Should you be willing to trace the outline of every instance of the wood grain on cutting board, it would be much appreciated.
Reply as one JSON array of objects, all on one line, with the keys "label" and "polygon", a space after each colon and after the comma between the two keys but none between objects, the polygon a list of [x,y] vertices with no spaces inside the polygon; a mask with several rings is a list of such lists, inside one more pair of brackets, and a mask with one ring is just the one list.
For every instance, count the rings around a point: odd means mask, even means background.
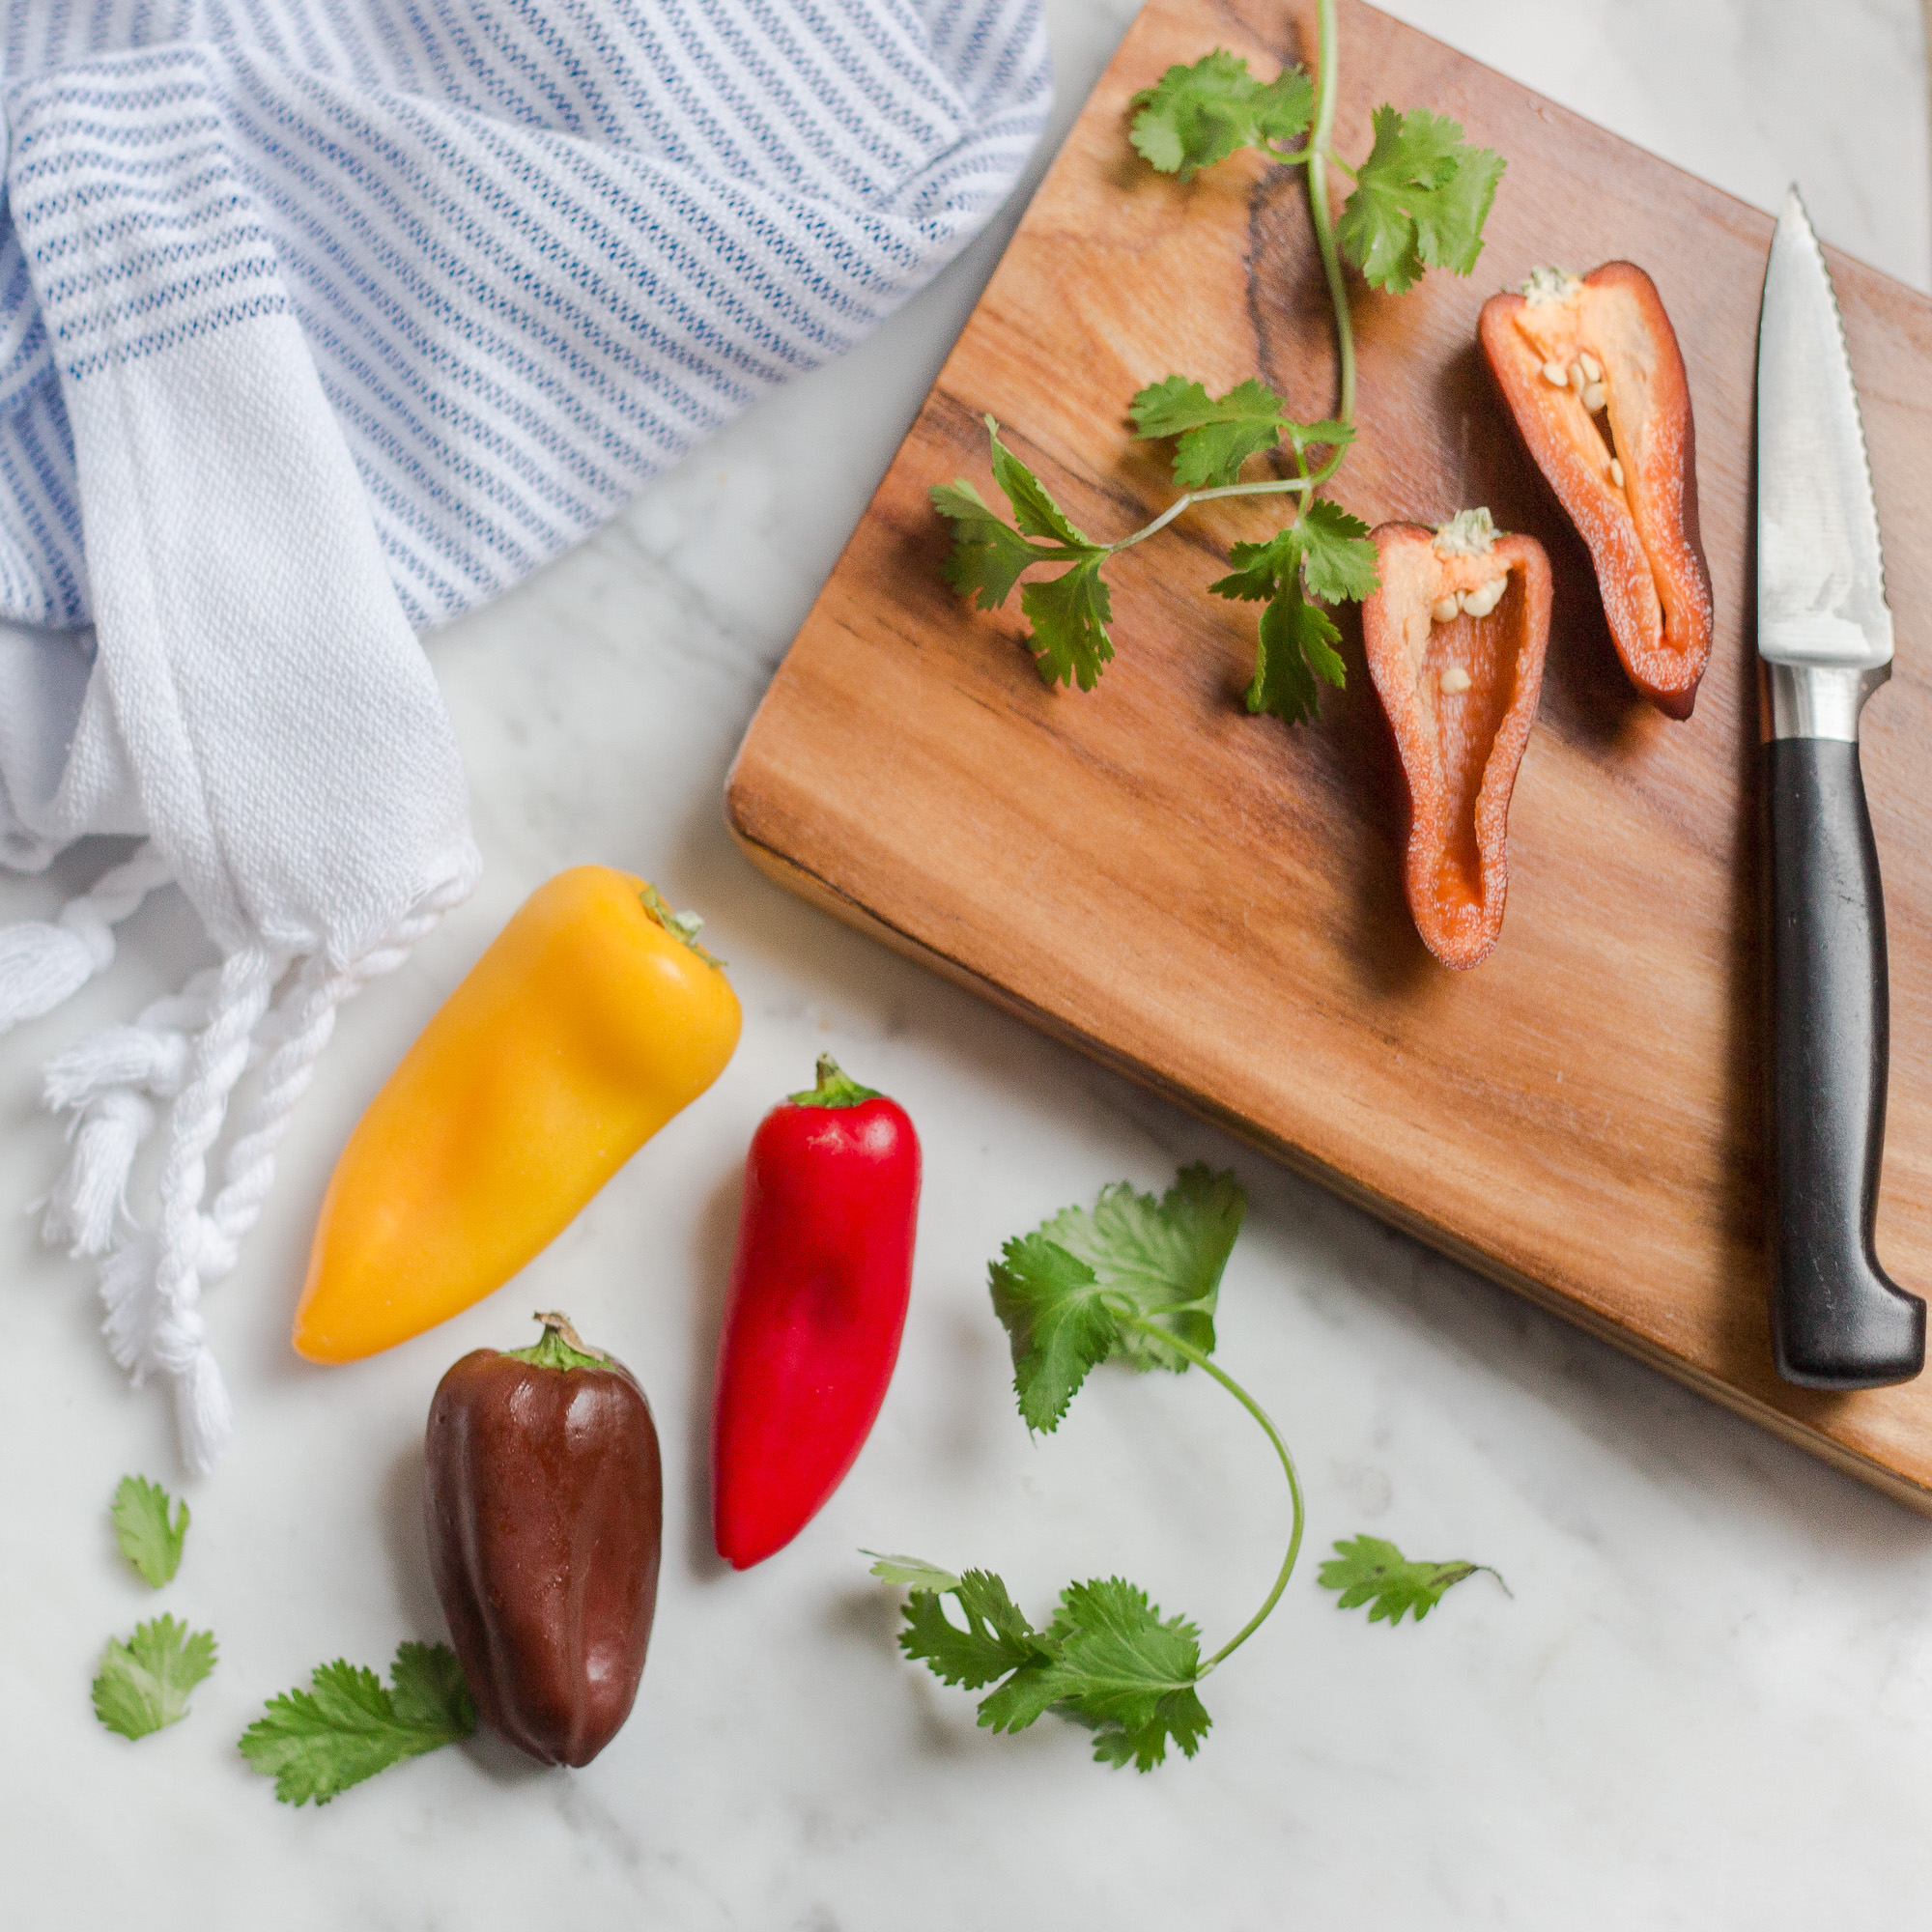
[{"label": "wood grain on cutting board", "polygon": [[[1125,142],[1125,102],[1171,65],[1225,44],[1262,71],[1313,55],[1314,7],[1151,0],[1089,101],[753,723],[727,787],[731,828],[756,864],[821,905],[1226,1125],[1410,1231],[1925,1510],[1932,1510],[1932,1383],[1836,1397],[1786,1387],[1772,1371],[1762,1266],[1757,686],[1751,636],[1751,440],[1755,327],[1772,220],[1367,7],[1342,0],[1338,148],[1364,155],[1377,103],[1433,106],[1509,159],[1475,276],[1432,275],[1402,298],[1354,288],[1361,435],[1331,494],[1366,521],[1436,521],[1478,502],[1549,548],[1557,586],[1548,672],[1511,812],[1509,907],[1497,952],[1467,975],[1440,968],[1416,938],[1402,896],[1403,781],[1364,668],[1356,613],[1339,612],[1350,681],[1312,728],[1246,715],[1256,609],[1208,597],[1231,543],[1279,527],[1281,499],[1206,505],[1111,565],[1118,657],[1093,694],[1047,690],[1021,646],[1018,611],[975,612],[940,578],[949,537],[925,492],[962,474],[993,499],[981,416],[990,412],[1079,526],[1101,538],[1131,531],[1171,499],[1164,448],[1134,443],[1123,412],[1136,389],[1179,370],[1219,391],[1259,374],[1306,420],[1333,409],[1333,333],[1299,176],[1244,155],[1182,186],[1145,168]],[[1580,270],[1622,256],[1654,274],[1683,342],[1696,412],[1699,492],[1718,612],[1717,647],[1691,722],[1674,724],[1637,700],[1615,660],[1583,550],[1518,442],[1474,345],[1483,298],[1545,261]],[[1903,1284],[1932,1286],[1932,300],[1833,254],[1866,424],[1898,636],[1897,672],[1865,711],[1864,753],[1891,944],[1891,1094],[1878,1249]]]}]

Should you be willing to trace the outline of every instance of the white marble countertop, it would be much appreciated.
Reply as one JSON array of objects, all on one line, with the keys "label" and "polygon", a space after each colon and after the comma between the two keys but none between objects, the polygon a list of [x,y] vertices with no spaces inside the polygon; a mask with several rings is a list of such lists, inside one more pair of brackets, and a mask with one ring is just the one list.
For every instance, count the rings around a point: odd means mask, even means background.
[{"label": "white marble countertop", "polygon": [[[214,1477],[186,1487],[196,1516],[180,1579],[153,1598],[114,1554],[104,1506],[130,1468],[180,1486],[163,1400],[128,1389],[99,1344],[90,1273],[38,1250],[26,1217],[0,1215],[9,1371],[0,1422],[11,1519],[0,1567],[0,1918],[22,1927],[664,1926],[976,1932],[1002,1925],[1243,1928],[1391,1921],[1526,1929],[1831,1924],[1902,1912],[1932,1886],[1932,1526],[1461,1270],[777,892],[734,854],[719,815],[722,779],[743,726],[1009,233],[1011,213],[871,343],[757,409],[572,556],[430,646],[467,753],[487,881],[404,972],[351,1009],[287,1145],[282,1181],[237,1271],[206,1305],[238,1402],[237,1447]],[[321,1186],[348,1127],[393,1060],[526,892],[561,866],[592,857],[637,868],[707,914],[747,1009],[745,1043],[718,1088],[645,1151],[521,1282],[441,1330],[354,1369],[306,1369],[285,1340]],[[637,1370],[655,1403],[668,1459],[667,1557],[652,1657],[634,1719],[591,1768],[542,1772],[487,1740],[404,1767],[321,1811],[281,1808],[234,1749],[263,1699],[334,1656],[384,1665],[401,1637],[442,1634],[420,1532],[420,1427],[440,1370],[472,1345],[522,1346],[532,1307],[561,1306]],[[1007,1740],[892,1649],[893,1601],[866,1578],[861,1544],[1001,1568],[1034,1609],[1070,1577],[1121,1569],[1212,1632],[1233,1627],[1267,1587],[1287,1520],[1278,1471],[1250,1425],[1202,1378],[1099,1377],[1058,1437],[1029,1444],[983,1285],[999,1241],[1121,1175],[1156,1187],[1193,1156],[1238,1168],[1253,1205],[1222,1295],[1221,1355],[1284,1422],[1310,1488],[1310,1551],[1276,1619],[1208,1688],[1215,1727],[1199,1757],[1143,1778],[1092,1766],[1083,1733],[1052,1720]],[[736,1577],[709,1554],[702,1464],[717,1313],[750,1130],[825,1047],[913,1112],[928,1159],[916,1291],[898,1375],[869,1448],[824,1516],[779,1560]],[[1921,288],[1932,270],[1920,24],[1913,0],[1844,0],[1826,14],[1776,0],[1398,0],[1396,13],[1764,207],[1798,176],[1823,235]],[[67,1010],[0,1043],[0,1205],[42,1192],[58,1164],[57,1128],[33,1110],[34,1069],[49,1048],[178,982],[196,947],[185,910],[166,894],[129,923],[118,964]],[[217,1631],[222,1654],[188,1720],[133,1747],[93,1722],[87,1687],[104,1638],[163,1607]],[[1420,1629],[1371,1627],[1314,1586],[1315,1560],[1357,1529],[1501,1568],[1515,1600],[1477,1577]],[[1050,0],[1061,99],[1042,164],[1132,14],[1126,0]],[[99,866],[85,855],[0,890],[5,917],[43,912]]]}]

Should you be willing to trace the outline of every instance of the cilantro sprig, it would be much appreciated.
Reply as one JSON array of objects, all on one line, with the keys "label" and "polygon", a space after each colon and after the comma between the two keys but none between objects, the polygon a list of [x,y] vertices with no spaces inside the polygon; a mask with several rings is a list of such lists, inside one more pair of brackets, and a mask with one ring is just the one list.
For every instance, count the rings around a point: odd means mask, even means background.
[{"label": "cilantro sprig", "polygon": [[309,1690],[295,1690],[268,1699],[265,1713],[240,1739],[240,1749],[257,1771],[275,1779],[275,1798],[290,1804],[327,1804],[343,1791],[393,1766],[471,1735],[478,1721],[475,1705],[455,1654],[442,1643],[403,1642],[398,1648],[387,1688],[374,1671],[337,1660],[314,1670]]},{"label": "cilantro sprig", "polygon": [[[988,1571],[950,1572],[917,1557],[878,1556],[871,1574],[909,1590],[899,1645],[948,1684],[990,1692],[979,1703],[980,1723],[999,1732],[1018,1731],[1052,1710],[1093,1729],[1095,1760],[1149,1771],[1164,1761],[1170,1744],[1191,1758],[1211,1724],[1196,1687],[1260,1627],[1281,1597],[1295,1563],[1305,1525],[1296,1466],[1276,1427],[1251,1396],[1210,1359],[1220,1282],[1246,1212],[1246,1195],[1234,1176],[1197,1164],[1183,1170],[1159,1200],[1122,1183],[1104,1189],[1093,1209],[1067,1208],[1028,1235],[1008,1241],[989,1272],[994,1309],[1009,1333],[1019,1410],[1031,1430],[1051,1434],[1093,1369],[1111,1359],[1136,1371],[1200,1369],[1233,1394],[1264,1429],[1284,1468],[1293,1509],[1288,1551],[1267,1600],[1236,1635],[1204,1660],[1199,1630],[1182,1616],[1164,1616],[1144,1591],[1118,1577],[1067,1584],[1045,1627],[1036,1628],[1013,1602],[1003,1579]],[[948,1616],[942,1600],[951,1598],[962,1621]]]},{"label": "cilantro sprig", "polygon": [[[977,1568],[955,1573],[920,1557],[870,1552],[872,1576],[907,1591],[899,1646],[948,1685],[980,1691],[979,1722],[997,1733],[1024,1729],[1051,1711],[1092,1729],[1095,1761],[1148,1772],[1164,1762],[1170,1746],[1192,1758],[1212,1723],[1198,1686],[1260,1629],[1280,1601],[1296,1564],[1305,1523],[1304,1499],[1293,1459],[1274,1423],[1250,1394],[1212,1360],[1220,1282],[1245,1218],[1246,1196],[1235,1176],[1195,1163],[1158,1199],[1122,1182],[1103,1189],[1093,1208],[1069,1208],[1006,1244],[989,1270],[992,1306],[1009,1335],[1019,1412],[1031,1431],[1053,1434],[1092,1371],[1110,1360],[1136,1371],[1199,1369],[1232,1394],[1266,1435],[1287,1478],[1293,1516],[1286,1553],[1267,1598],[1236,1634],[1204,1659],[1199,1629],[1183,1616],[1165,1616],[1142,1589],[1118,1577],[1068,1583],[1045,1625],[1035,1627],[997,1574]],[[1340,1592],[1344,1608],[1371,1603],[1370,1621],[1426,1615],[1447,1590],[1487,1565],[1407,1562],[1391,1543],[1359,1535],[1321,1568],[1320,1582]]]},{"label": "cilantro sprig", "polygon": [[[1113,545],[1095,543],[1070,523],[1040,480],[1002,440],[996,419],[986,417],[996,481],[1013,510],[1013,526],[1002,520],[964,478],[931,491],[932,503],[952,522],[955,542],[944,569],[949,583],[986,610],[1002,607],[1024,572],[1035,564],[1068,563],[1064,574],[1021,586],[1021,609],[1031,627],[1028,642],[1044,682],[1092,690],[1113,655],[1111,597],[1100,569],[1111,556],[1161,529],[1192,502],[1287,488],[1275,480],[1244,483],[1232,480],[1248,457],[1286,441],[1303,483],[1309,477],[1307,451],[1326,446],[1339,457],[1355,433],[1343,421],[1302,424],[1287,417],[1275,393],[1253,378],[1216,399],[1202,384],[1177,375],[1139,392],[1130,411],[1143,439],[1175,440],[1176,481],[1194,486],[1148,528]],[[1335,625],[1310,595],[1332,602],[1360,600],[1377,586],[1376,552],[1365,524],[1330,500],[1313,497],[1292,525],[1264,544],[1237,543],[1230,554],[1234,572],[1208,586],[1213,595],[1264,603],[1248,707],[1295,723],[1318,715],[1317,678],[1340,689],[1347,676]]]},{"label": "cilantro sprig", "polygon": [[[1045,682],[1092,690],[1113,655],[1111,596],[1102,569],[1115,554],[1154,536],[1192,505],[1222,497],[1289,493],[1299,498],[1295,521],[1266,543],[1235,545],[1231,574],[1209,586],[1214,595],[1263,603],[1248,709],[1294,724],[1318,717],[1321,686],[1344,687],[1339,631],[1321,605],[1361,600],[1377,587],[1374,553],[1363,524],[1316,493],[1339,471],[1352,439],[1357,369],[1345,258],[1371,287],[1400,296],[1432,268],[1468,276],[1482,251],[1484,226],[1506,164],[1494,152],[1466,143],[1461,124],[1426,109],[1377,108],[1371,153],[1352,168],[1332,146],[1338,62],[1334,0],[1319,0],[1317,74],[1293,66],[1264,83],[1240,57],[1218,47],[1190,66],[1177,65],[1131,99],[1129,141],[1149,165],[1182,182],[1247,148],[1281,165],[1305,167],[1311,217],[1337,327],[1339,405],[1332,420],[1298,424],[1265,384],[1252,378],[1215,398],[1201,382],[1176,373],[1139,392],[1128,411],[1139,438],[1174,440],[1173,477],[1182,494],[1146,526],[1111,544],[1078,530],[987,416],[993,472],[1014,517],[1009,525],[964,478],[930,491],[933,507],[953,526],[947,580],[985,611],[1002,607],[1023,575],[1037,564],[1069,567],[1021,585],[1021,607],[1037,667]],[[1328,199],[1327,169],[1331,163],[1354,184],[1337,223]],[[1241,481],[1243,466],[1265,454],[1273,473]],[[1310,450],[1328,452],[1311,467]]]}]

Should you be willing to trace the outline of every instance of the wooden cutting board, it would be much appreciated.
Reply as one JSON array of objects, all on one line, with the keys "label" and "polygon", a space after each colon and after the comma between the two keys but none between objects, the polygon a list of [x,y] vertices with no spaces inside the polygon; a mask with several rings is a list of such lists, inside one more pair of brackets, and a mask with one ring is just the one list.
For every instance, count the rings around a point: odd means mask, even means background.
[{"label": "wooden cutting board", "polygon": [[[1838,1398],[1786,1387],[1772,1371],[1762,1268],[1757,679],[1751,649],[1751,436],[1755,327],[1772,220],[1363,5],[1342,0],[1338,148],[1359,157],[1378,102],[1445,111],[1509,161],[1476,273],[1388,298],[1355,285],[1362,433],[1332,494],[1372,525],[1482,504],[1550,550],[1556,612],[1540,714],[1514,795],[1509,905],[1499,949],[1473,974],[1441,969],[1414,935],[1401,893],[1402,781],[1350,611],[1341,615],[1350,681],[1311,728],[1245,715],[1256,611],[1206,595],[1232,543],[1279,526],[1271,502],[1206,505],[1111,567],[1119,657],[1092,695],[1046,690],[1020,646],[1017,609],[978,614],[942,582],[949,537],[925,492],[962,474],[993,499],[981,415],[990,411],[1079,526],[1105,537],[1135,529],[1171,497],[1163,451],[1131,440],[1123,410],[1137,388],[1179,370],[1220,390],[1259,374],[1306,420],[1331,411],[1335,351],[1300,176],[1242,156],[1182,186],[1145,168],[1126,144],[1125,102],[1172,65],[1226,44],[1263,71],[1313,54],[1314,0],[1151,0],[1089,101],[751,726],[727,786],[730,826],[754,863],[813,901],[1232,1129],[1433,1244],[1920,1508],[1932,1511],[1932,1382]],[[1547,260],[1579,270],[1623,256],[1652,271],[1681,336],[1695,406],[1700,499],[1718,612],[1717,648],[1691,722],[1672,724],[1637,700],[1614,657],[1584,552],[1520,447],[1474,347],[1481,300]],[[1932,1289],[1932,302],[1851,260],[1832,256],[1867,427],[1898,638],[1896,675],[1866,710],[1863,749],[1891,939],[1891,1093],[1878,1247],[1896,1279]]]}]

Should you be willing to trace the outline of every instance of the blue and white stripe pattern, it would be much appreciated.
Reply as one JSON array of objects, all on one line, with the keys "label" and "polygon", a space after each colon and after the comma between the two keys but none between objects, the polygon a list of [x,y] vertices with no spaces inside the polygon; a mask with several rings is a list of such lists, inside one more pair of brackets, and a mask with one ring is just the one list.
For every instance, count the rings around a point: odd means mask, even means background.
[{"label": "blue and white stripe pattern", "polygon": [[1039,0],[11,0],[4,10],[7,218],[0,230],[0,618],[63,628],[90,622],[92,603],[64,386],[116,381],[131,362],[245,317],[288,313],[298,322],[366,493],[399,600],[419,631],[485,601],[584,535],[649,478],[771,385],[840,354],[926,280],[1009,195],[1050,104]]}]

